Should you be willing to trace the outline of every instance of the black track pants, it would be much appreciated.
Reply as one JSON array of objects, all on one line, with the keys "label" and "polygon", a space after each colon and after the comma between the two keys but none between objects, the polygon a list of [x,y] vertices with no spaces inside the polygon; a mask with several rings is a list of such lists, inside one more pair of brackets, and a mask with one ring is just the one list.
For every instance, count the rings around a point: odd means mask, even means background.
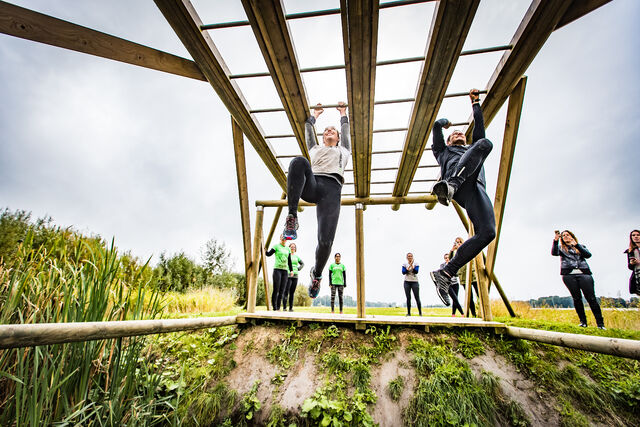
[{"label": "black track pants", "polygon": [[330,285],[331,291],[331,310],[333,313],[334,309],[334,305],[336,293],[336,290],[338,294],[339,304],[340,313],[341,312],[343,311],[343,298],[344,286],[342,285]]},{"label": "black track pants", "polygon": [[294,299],[298,281],[298,277],[289,277],[288,280],[288,292],[289,294],[284,297],[285,300],[284,307],[286,307],[286,300],[288,297],[289,303],[289,308],[292,309],[293,307]]},{"label": "black track pants", "polygon": [[404,281],[404,288],[405,292],[407,309],[407,313],[410,314],[411,308],[411,293],[412,291],[415,299],[417,307],[420,315],[422,314],[421,309],[421,303],[419,293],[419,283],[410,281]]},{"label": "black track pants", "polygon": [[[474,303],[473,293],[474,295],[473,291],[474,289],[477,295],[478,291],[477,282],[472,282],[472,286],[473,288],[470,294],[470,302],[469,306],[470,310],[470,314],[474,317],[476,317],[475,302]],[[467,286],[463,285],[463,289],[465,289],[465,295],[466,293],[466,287]]]},{"label": "black track pants", "polygon": [[318,243],[316,249],[314,271],[319,278],[329,257],[335,235],[340,212],[340,202],[342,186],[335,178],[313,174],[308,160],[303,157],[296,157],[291,161],[287,178],[287,186],[289,214],[297,216],[298,203],[301,198],[306,202],[316,203],[317,225],[317,235]]},{"label": "black track pants", "polygon": [[580,322],[586,324],[587,321],[582,300],[582,293],[589,304],[598,326],[604,326],[604,323],[600,307],[596,299],[594,287],[594,281],[592,275],[582,274],[571,274],[567,275],[563,275],[562,279],[570,292],[574,302],[574,306],[580,320]]},{"label": "black track pants", "polygon": [[449,294],[451,298],[452,304],[452,315],[455,315],[457,309],[459,311],[461,315],[464,315],[464,312],[461,306],[457,297],[458,295],[459,288],[459,284],[456,279],[456,282],[451,284],[449,288]]},{"label": "black track pants", "polygon": [[288,270],[282,269],[274,269],[272,279],[273,277],[272,303],[273,310],[279,310],[283,291],[286,285],[288,278]]},{"label": "black track pants", "polygon": [[289,296],[289,292],[290,278],[291,277],[287,276],[287,279],[283,282],[279,297],[279,304],[278,306],[285,310],[287,309],[287,305]]}]

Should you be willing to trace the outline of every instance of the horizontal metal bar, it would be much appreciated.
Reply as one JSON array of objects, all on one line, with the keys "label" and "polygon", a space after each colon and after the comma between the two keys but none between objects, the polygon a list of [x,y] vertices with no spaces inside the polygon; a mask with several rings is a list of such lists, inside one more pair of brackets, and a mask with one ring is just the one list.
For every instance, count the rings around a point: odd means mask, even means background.
[{"label": "horizontal metal bar", "polygon": [[236,316],[227,316],[225,317],[208,317],[176,319],[142,320],[95,322],[50,323],[30,324],[20,324],[0,325],[0,349],[16,348],[65,343],[126,337],[200,329],[237,324]]},{"label": "horizontal metal bar", "polygon": [[[457,92],[453,93],[445,94],[443,98],[461,97],[468,96],[469,96],[469,92]],[[487,92],[487,90],[480,90],[479,93],[482,94],[486,94]]]},{"label": "horizontal metal bar", "polygon": [[233,27],[246,26],[250,25],[249,21],[247,20],[243,20],[245,21],[236,21],[219,23],[211,24],[205,24],[200,26],[201,31],[217,29],[231,28]]},{"label": "horizontal metal bar", "polygon": [[275,135],[265,136],[265,139],[269,139],[284,138],[295,138],[295,135],[293,134],[284,134],[282,135]]},{"label": "horizontal metal bar", "polygon": [[[371,171],[385,171],[396,170],[399,168],[397,167],[383,167],[381,168],[372,168]],[[436,164],[437,165],[423,165],[417,167],[419,168],[439,168],[440,166]],[[346,169],[345,172],[353,172],[353,169]]]},{"label": "horizontal metal bar", "polygon": [[409,129],[407,128],[390,128],[388,129],[383,129],[373,130],[372,133],[377,133],[396,132],[406,131]]},{"label": "horizontal metal bar", "polygon": [[[346,206],[352,206],[357,204],[370,205],[381,205],[404,204],[417,204],[433,202],[437,200],[435,196],[431,195],[425,195],[421,196],[389,197],[382,197],[376,198],[372,197],[354,198],[341,198],[341,205]],[[255,203],[256,206],[271,207],[285,207],[289,204],[287,200],[257,200]],[[315,204],[300,200],[299,206],[315,206]]]},{"label": "horizontal metal bar", "polygon": [[467,126],[471,124],[468,122],[458,122],[456,123],[451,123],[451,126]]},{"label": "horizontal metal bar", "polygon": [[501,45],[503,46],[499,46],[484,48],[474,49],[460,52],[460,56],[462,56],[473,55],[478,54],[494,52],[499,51],[511,50],[513,47],[513,45]]},{"label": "horizontal metal bar", "polygon": [[[395,184],[395,180],[393,181],[382,181],[372,182],[369,184],[373,185],[394,184]],[[435,179],[417,179],[412,181],[412,183],[427,182],[436,182],[439,180]],[[354,185],[354,182],[346,182],[342,185]]]}]

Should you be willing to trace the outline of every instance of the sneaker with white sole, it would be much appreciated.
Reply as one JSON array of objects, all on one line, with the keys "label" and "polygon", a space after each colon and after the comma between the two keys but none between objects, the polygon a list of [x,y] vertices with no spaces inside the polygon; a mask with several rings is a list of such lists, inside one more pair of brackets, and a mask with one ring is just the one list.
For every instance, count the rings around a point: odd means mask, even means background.
[{"label": "sneaker with white sole", "polygon": [[316,277],[314,272],[314,268],[310,268],[311,285],[310,283],[308,290],[310,298],[315,298],[318,296],[320,289],[320,284],[322,279],[321,275],[320,277]]},{"label": "sneaker with white sole", "polygon": [[297,234],[296,230],[298,229],[298,221],[297,217],[293,216],[292,214],[288,214],[285,221],[285,227],[283,233],[284,238],[287,240],[294,240],[297,238]]},{"label": "sneaker with white sole", "polygon": [[441,270],[431,271],[430,275],[436,287],[437,294],[443,303],[447,306],[451,305],[449,297],[448,292],[451,282],[451,278],[445,273]]},{"label": "sneaker with white sole", "polygon": [[446,206],[449,206],[451,200],[455,192],[455,188],[446,181],[442,180],[437,182],[432,189],[432,194],[436,195],[438,202]]}]

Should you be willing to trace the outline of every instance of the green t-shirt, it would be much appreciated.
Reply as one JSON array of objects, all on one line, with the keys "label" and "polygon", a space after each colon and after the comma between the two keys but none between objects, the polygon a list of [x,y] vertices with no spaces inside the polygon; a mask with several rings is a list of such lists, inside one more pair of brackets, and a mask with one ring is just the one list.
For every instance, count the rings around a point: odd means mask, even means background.
[{"label": "green t-shirt", "polygon": [[293,272],[295,277],[297,277],[299,272],[299,267],[301,260],[301,258],[297,255],[292,253],[291,258],[293,270],[291,271]]},{"label": "green t-shirt", "polygon": [[271,247],[275,252],[275,260],[274,269],[278,269],[289,270],[288,265],[288,258],[290,254],[290,248],[279,243]]},{"label": "green t-shirt", "polygon": [[331,279],[331,285],[344,285],[344,277],[342,273],[346,271],[346,267],[341,262],[340,264],[332,263],[329,268]]}]

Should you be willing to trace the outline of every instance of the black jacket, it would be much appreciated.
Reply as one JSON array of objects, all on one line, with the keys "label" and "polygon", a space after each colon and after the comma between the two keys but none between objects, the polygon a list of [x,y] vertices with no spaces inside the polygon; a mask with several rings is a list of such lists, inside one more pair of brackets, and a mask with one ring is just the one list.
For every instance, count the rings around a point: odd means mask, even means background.
[{"label": "black jacket", "polygon": [[584,245],[578,244],[575,247],[578,252],[572,251],[565,251],[559,244],[559,240],[554,239],[551,252],[552,256],[561,256],[561,275],[570,274],[572,270],[579,269],[584,274],[592,274],[589,266],[585,259],[591,257],[591,254]]},{"label": "black jacket", "polygon": [[631,275],[629,281],[629,290],[630,294],[635,294],[640,295],[640,274],[636,274],[635,270],[635,266],[630,263],[630,260],[633,256],[633,252],[628,249],[623,252],[627,254],[628,267],[631,271]]},{"label": "black jacket", "polygon": [[[441,180],[447,180],[452,176],[461,157],[467,150],[470,146],[447,146],[444,137],[442,130],[443,126],[447,123],[447,119],[439,119],[434,123],[432,132],[433,136],[432,152],[441,168]],[[476,103],[472,105],[474,121],[474,126],[472,136],[472,144],[485,137],[485,130],[482,111],[479,104]],[[483,166],[478,176],[478,181],[484,188],[486,185],[484,168]]]}]

